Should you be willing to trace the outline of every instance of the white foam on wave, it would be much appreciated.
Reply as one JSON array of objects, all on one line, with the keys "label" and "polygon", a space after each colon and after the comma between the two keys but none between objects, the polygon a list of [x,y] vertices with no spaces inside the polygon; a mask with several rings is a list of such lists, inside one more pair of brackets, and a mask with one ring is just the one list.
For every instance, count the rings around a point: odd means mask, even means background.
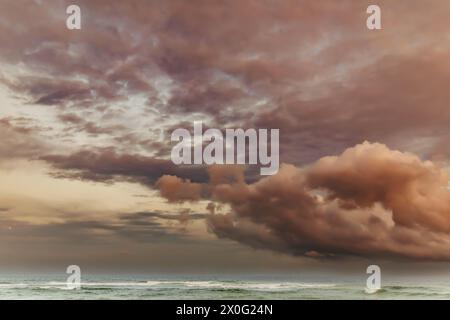
[{"label": "white foam on wave", "polygon": [[336,286],[336,284],[310,283],[286,282],[276,282],[278,283],[270,282],[237,282],[215,281],[168,281],[163,284],[167,285],[171,285],[182,286],[190,288],[197,288],[201,289],[205,288],[212,289],[243,289],[250,290],[269,291],[273,290],[277,291],[301,289],[310,288],[308,289],[321,288],[331,288]]},{"label": "white foam on wave", "polygon": [[367,288],[366,286],[365,291],[365,293],[368,294],[375,294],[381,290],[383,289],[381,288],[377,288],[371,289],[373,288]]},{"label": "white foam on wave", "polygon": [[[236,289],[262,291],[283,291],[307,289],[320,289],[333,288],[337,284],[311,283],[289,282],[254,282],[248,281],[244,282],[222,281],[210,281],[192,280],[188,281],[176,280],[152,280],[141,282],[125,282],[121,281],[115,282],[82,282],[80,287],[88,289],[96,287],[105,288],[135,288],[139,287],[146,288],[146,287],[164,289],[164,288],[191,289]],[[0,289],[31,289],[35,288],[46,289],[59,289],[64,290],[68,288],[66,282],[51,281],[43,283],[16,283],[0,284]]]}]

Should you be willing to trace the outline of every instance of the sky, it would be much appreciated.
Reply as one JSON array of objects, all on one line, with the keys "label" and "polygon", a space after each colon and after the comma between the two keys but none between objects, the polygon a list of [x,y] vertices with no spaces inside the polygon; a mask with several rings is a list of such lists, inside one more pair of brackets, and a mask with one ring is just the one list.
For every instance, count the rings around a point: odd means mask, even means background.
[{"label": "sky", "polygon": [[[450,259],[450,134],[450,89],[450,26],[447,21],[450,4],[447,0],[358,1],[354,0],[212,1],[131,1],[81,0],[73,1],[1,0],[0,11],[0,270],[62,269],[71,263],[93,270],[126,270],[144,272],[236,273],[243,272],[311,272],[324,269],[347,271],[359,270],[373,261],[399,269],[404,264],[421,271],[446,268]],[[209,128],[280,129],[280,171],[272,176],[260,176],[254,166],[212,165],[176,165],[170,160],[170,133],[177,128],[191,129],[195,120]],[[376,3],[381,9],[382,30],[369,30],[366,25],[368,5]],[[68,30],[66,7],[76,3],[81,9],[82,30]]]}]

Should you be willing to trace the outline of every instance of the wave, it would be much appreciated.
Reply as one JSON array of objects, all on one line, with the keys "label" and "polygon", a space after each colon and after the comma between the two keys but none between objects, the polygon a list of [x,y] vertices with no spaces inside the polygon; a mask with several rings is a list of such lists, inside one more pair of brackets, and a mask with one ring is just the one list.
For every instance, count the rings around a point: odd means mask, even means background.
[{"label": "wave", "polygon": [[419,286],[415,285],[387,285],[375,290],[366,288],[364,291],[365,294],[371,295],[375,294],[381,298],[395,297],[412,298],[422,298],[427,299],[432,298],[439,299],[446,298],[450,298],[450,289],[448,286],[438,285]]},{"label": "wave", "polygon": [[367,294],[373,294],[386,292],[386,289],[382,288],[377,288],[371,289],[373,288],[368,288],[366,287],[364,291]]},{"label": "wave", "polygon": [[17,282],[12,281],[0,283],[0,299],[7,297],[21,299],[25,297],[33,298],[40,297],[50,298],[87,299],[95,298],[120,299],[126,298],[147,299],[172,298],[183,299],[187,298],[212,299],[246,298],[257,299],[269,298],[278,299],[410,299],[445,299],[450,298],[450,286],[444,285],[417,285],[392,283],[388,285],[383,285],[379,290],[364,290],[363,286],[358,283],[333,283],[257,280],[218,280],[170,279],[156,279],[148,280],[128,279],[86,278],[81,284],[81,290],[72,291],[67,287],[66,282],[58,281],[21,280]]},{"label": "wave", "polygon": [[187,281],[179,283],[180,284],[188,287],[207,288],[234,289],[241,289],[266,291],[291,290],[309,288],[309,289],[318,288],[330,288],[335,286],[335,284],[306,283],[288,282],[272,283],[268,282],[264,283],[247,282],[235,283],[212,281]]},{"label": "wave", "polygon": [[[220,281],[192,281],[156,280],[151,281],[113,282],[81,282],[81,288],[89,290],[100,288],[147,288],[170,289],[203,289],[240,290],[263,291],[288,291],[306,289],[321,289],[334,288],[337,284],[311,283],[287,282],[252,282]],[[44,289],[59,289],[64,290],[68,289],[65,282],[50,281],[43,283],[16,283],[0,284],[0,289],[31,289],[35,288]]]}]

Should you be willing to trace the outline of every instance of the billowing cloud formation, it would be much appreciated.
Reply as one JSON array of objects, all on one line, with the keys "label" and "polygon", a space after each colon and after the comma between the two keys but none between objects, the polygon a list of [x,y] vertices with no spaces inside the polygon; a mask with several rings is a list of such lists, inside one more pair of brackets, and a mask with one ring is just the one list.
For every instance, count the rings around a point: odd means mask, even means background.
[{"label": "billowing cloud formation", "polygon": [[[241,174],[232,182],[213,182],[203,186],[205,197],[215,202],[229,205],[232,211],[227,214],[211,214],[209,218],[209,229],[219,237],[230,238],[257,248],[265,248],[300,255],[328,257],[346,255],[371,256],[388,256],[450,260],[450,191],[448,187],[449,175],[429,161],[422,162],[416,155],[391,150],[384,145],[365,142],[347,150],[340,155],[322,158],[307,168],[301,169],[291,165],[283,165],[279,174],[265,178],[253,184],[245,184]],[[168,184],[173,183],[174,177],[164,176],[158,182],[164,196],[173,201],[177,193],[169,194]],[[178,190],[190,187],[189,183],[178,181]],[[197,194],[189,200],[198,200]]]}]

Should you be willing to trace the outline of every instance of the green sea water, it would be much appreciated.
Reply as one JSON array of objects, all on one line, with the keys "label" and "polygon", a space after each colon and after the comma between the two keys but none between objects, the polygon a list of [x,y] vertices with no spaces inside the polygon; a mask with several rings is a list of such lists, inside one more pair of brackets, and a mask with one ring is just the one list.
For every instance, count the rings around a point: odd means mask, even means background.
[{"label": "green sea water", "polygon": [[330,299],[450,299],[450,285],[440,282],[426,282],[420,283],[393,282],[383,283],[382,288],[374,293],[367,293],[362,279],[339,281],[322,280],[314,281],[308,278],[308,281],[289,278],[285,279],[266,277],[224,277],[202,276],[171,276],[91,275],[82,277],[81,289],[70,289],[66,284],[64,275],[14,275],[0,276],[0,299],[138,299],[169,299],[173,300],[188,299]]}]

